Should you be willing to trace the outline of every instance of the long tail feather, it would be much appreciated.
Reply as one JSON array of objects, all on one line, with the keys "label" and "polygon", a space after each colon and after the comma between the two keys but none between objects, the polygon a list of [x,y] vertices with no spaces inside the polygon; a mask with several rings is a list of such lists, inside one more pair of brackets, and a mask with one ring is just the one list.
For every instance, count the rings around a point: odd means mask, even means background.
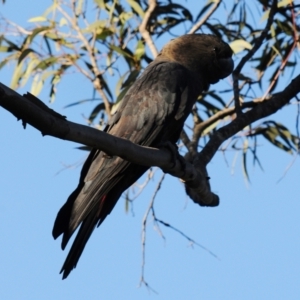
[{"label": "long tail feather", "polygon": [[98,222],[97,211],[93,211],[83,222],[75,239],[60,272],[61,273],[63,273],[63,279],[67,278],[70,272],[75,268],[87,242]]}]

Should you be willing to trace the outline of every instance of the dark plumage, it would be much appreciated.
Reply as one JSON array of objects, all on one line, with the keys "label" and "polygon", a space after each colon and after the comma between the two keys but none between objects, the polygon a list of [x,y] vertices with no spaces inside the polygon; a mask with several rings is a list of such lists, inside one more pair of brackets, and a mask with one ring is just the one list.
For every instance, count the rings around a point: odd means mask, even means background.
[{"label": "dark plumage", "polygon": [[[176,143],[178,139],[184,123],[198,96],[203,90],[207,90],[210,84],[228,76],[233,71],[232,51],[228,45],[215,36],[209,35],[194,34],[181,36],[169,42],[162,50],[158,56],[145,70],[128,91],[124,97],[117,111],[112,117],[105,131],[113,135],[127,139],[139,145],[158,147],[166,142]],[[53,230],[53,235],[55,239],[63,233],[62,249],[64,249],[74,231],[81,225],[78,233],[62,268],[63,278],[66,278],[71,271],[76,265],[85,246],[95,226],[99,226],[112,210],[122,193],[129,187],[146,171],[147,167],[133,164],[118,157],[107,157],[101,150],[93,149],[87,159],[82,169],[78,186],[58,213]]]}]

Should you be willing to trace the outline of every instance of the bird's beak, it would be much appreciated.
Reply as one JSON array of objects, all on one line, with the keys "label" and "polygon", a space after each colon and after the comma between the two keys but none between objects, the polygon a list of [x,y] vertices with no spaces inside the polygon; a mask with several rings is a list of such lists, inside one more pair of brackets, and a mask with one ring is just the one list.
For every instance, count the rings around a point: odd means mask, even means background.
[{"label": "bird's beak", "polygon": [[222,70],[222,78],[225,78],[231,74],[234,68],[234,63],[231,57],[227,58],[222,58],[218,60],[219,65],[221,70]]}]

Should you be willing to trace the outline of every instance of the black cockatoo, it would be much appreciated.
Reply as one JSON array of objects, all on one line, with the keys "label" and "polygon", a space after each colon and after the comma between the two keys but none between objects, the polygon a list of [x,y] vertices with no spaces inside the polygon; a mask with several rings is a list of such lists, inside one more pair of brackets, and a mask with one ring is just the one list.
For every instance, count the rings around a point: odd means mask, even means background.
[{"label": "black cockatoo", "polygon": [[[144,71],[128,91],[105,129],[108,134],[127,139],[142,146],[159,147],[166,142],[176,144],[185,121],[199,95],[212,84],[230,75],[233,69],[232,51],[228,44],[213,35],[192,34],[182,36],[172,40],[164,47],[157,57]],[[110,213],[123,192],[133,184],[149,167],[134,164],[117,157],[109,157],[100,150],[92,149],[82,169],[79,184],[59,211],[54,224],[53,235],[55,239],[63,233],[61,249],[64,249],[70,238],[80,224],[80,228],[62,268],[63,279],[67,277],[71,271],[76,265],[91,234],[95,227],[100,225]]]}]

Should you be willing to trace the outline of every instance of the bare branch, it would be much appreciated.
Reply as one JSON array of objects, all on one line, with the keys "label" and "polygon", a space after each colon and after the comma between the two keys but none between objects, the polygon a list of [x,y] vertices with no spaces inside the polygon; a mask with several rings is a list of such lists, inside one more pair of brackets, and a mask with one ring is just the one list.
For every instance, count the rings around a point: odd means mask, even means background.
[{"label": "bare branch", "polygon": [[155,9],[157,5],[157,4],[156,0],[149,0],[149,4],[148,8],[146,12],[143,20],[139,27],[139,30],[141,34],[149,48],[154,58],[156,58],[158,54],[158,52],[150,34],[149,33],[149,32],[146,28],[149,21],[151,17],[151,15]]},{"label": "bare branch", "polygon": [[173,230],[181,235],[191,243],[191,245],[196,245],[203,249],[203,250],[207,252],[214,257],[219,260],[220,260],[220,258],[210,250],[204,246],[200,244],[193,239],[186,235],[185,233],[171,225],[172,224],[167,223],[162,220],[159,219],[155,217],[155,221],[156,221],[160,223],[166,227],[167,227]]},{"label": "bare branch", "polygon": [[154,208],[155,199],[162,185],[163,181],[165,177],[165,174],[163,174],[160,179],[156,187],[148,207],[146,212],[144,215],[142,223],[142,236],[141,240],[142,248],[142,255],[141,274],[139,287],[143,284],[150,290],[156,292],[156,291],[151,288],[148,283],[145,279],[145,268],[146,258],[145,254],[146,248],[146,241],[147,221],[151,211],[152,215],[155,226],[161,237],[165,240],[165,238],[158,224],[160,224],[173,230],[178,233],[190,242],[191,246],[196,245],[204,250],[214,257],[220,260],[217,255],[210,250],[204,246],[200,244],[186,234],[169,223],[157,218]]},{"label": "bare branch", "polygon": [[221,0],[217,0],[219,1],[215,1],[214,5],[211,8],[203,18],[192,27],[188,33],[188,34],[192,34],[196,32],[211,16],[217,9],[221,3],[223,1]]},{"label": "bare branch", "polygon": [[154,202],[158,192],[160,189],[163,181],[165,177],[165,174],[163,174],[157,185],[147,210],[143,218],[142,225],[142,236],[141,240],[142,244],[142,256],[141,275],[139,287],[143,284],[149,289],[155,292],[156,294],[156,291],[151,288],[145,279],[145,266],[146,258],[145,260],[146,237],[147,221],[150,213],[152,210],[152,214],[155,221],[156,219],[154,211]]}]

